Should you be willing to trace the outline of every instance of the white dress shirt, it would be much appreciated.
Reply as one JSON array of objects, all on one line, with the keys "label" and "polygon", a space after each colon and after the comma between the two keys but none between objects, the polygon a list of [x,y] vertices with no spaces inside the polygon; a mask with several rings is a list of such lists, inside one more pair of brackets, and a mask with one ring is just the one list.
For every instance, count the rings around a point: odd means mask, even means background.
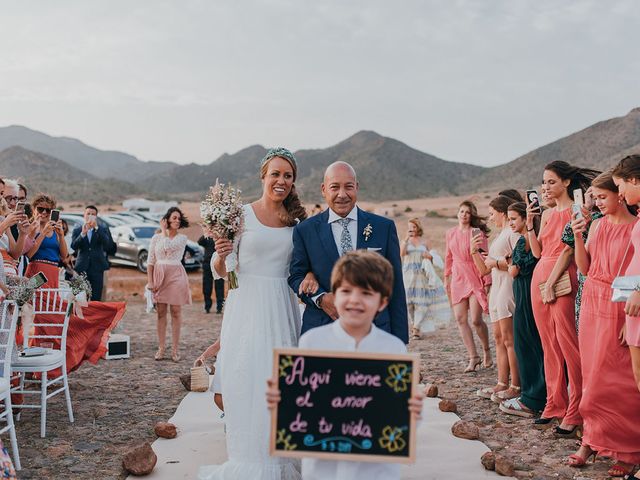
[{"label": "white dress shirt", "polygon": [[[299,341],[299,348],[356,352],[366,352],[403,354],[407,352],[406,347],[402,341],[372,324],[370,333],[361,340],[359,344],[343,329],[338,318],[338,320],[326,325],[314,328],[302,335]],[[324,460],[313,458],[302,458],[302,480],[400,480],[400,465],[393,463],[379,463],[346,461]]]},{"label": "white dress shirt", "polygon": [[347,229],[350,234],[352,242],[352,248],[354,251],[357,247],[358,231],[358,208],[356,205],[349,213],[346,217],[341,217],[334,212],[333,210],[329,209],[329,215],[328,222],[331,226],[334,239],[339,254],[341,254],[341,239],[343,228],[341,224],[337,221],[343,218],[348,218],[352,220],[348,224]]},{"label": "white dress shirt", "polygon": [[[346,217],[341,217],[334,212],[333,210],[329,209],[329,213],[328,222],[331,226],[332,232],[338,253],[342,255],[341,246],[341,239],[343,228],[341,224],[337,221],[343,218],[347,218],[351,219],[347,227],[351,237],[353,251],[357,248],[358,232],[358,208],[356,205]],[[318,304],[318,299],[325,293],[321,293],[312,297],[314,303]]]}]

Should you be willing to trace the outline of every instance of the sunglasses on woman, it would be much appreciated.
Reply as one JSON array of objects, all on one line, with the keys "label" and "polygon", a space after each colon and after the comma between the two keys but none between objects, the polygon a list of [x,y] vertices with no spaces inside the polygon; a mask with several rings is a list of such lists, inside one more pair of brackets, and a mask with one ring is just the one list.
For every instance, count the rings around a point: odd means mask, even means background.
[{"label": "sunglasses on woman", "polygon": [[38,206],[36,208],[39,214],[40,213],[45,213],[50,214],[52,210],[52,208],[50,208]]}]

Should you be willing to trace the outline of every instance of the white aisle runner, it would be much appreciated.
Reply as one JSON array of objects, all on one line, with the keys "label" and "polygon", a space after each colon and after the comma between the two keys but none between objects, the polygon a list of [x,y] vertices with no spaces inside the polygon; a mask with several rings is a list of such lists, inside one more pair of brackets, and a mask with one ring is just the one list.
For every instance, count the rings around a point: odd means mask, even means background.
[{"label": "white aisle runner", "polygon": [[[223,419],[220,419],[220,412],[213,402],[213,396],[211,392],[199,393],[190,392],[183,400],[174,415],[169,421],[178,427],[178,435],[174,440],[158,439],[152,445],[158,459],[155,469],[147,478],[155,480],[164,480],[195,479],[200,465],[206,465],[223,463],[226,459],[226,452]],[[483,443],[456,438],[451,433],[451,427],[459,418],[456,414],[440,412],[438,407],[439,399],[425,398],[422,421],[418,429],[417,444],[417,463],[402,468],[402,479],[427,480],[475,480],[485,478],[507,478],[485,470],[480,463],[480,458],[488,449]],[[128,480],[134,480],[139,477],[128,476]]]}]

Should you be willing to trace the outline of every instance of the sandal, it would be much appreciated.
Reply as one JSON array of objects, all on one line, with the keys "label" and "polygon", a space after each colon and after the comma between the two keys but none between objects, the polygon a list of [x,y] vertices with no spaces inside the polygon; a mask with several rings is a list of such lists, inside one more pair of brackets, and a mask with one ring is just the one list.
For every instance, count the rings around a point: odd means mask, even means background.
[{"label": "sandal", "polygon": [[573,454],[568,457],[567,464],[571,467],[575,468],[579,468],[584,467],[591,457],[593,456],[592,463],[595,463],[596,457],[598,452],[592,449],[587,445],[581,445],[580,448],[585,447],[589,449],[589,454],[585,457],[580,456],[577,452]]},{"label": "sandal", "polygon": [[420,340],[422,337],[419,329],[415,327],[412,327],[411,332],[411,339],[414,340]]},{"label": "sandal", "polygon": [[500,403],[504,401],[519,397],[521,388],[513,385],[509,385],[509,388],[495,393],[491,396],[491,400],[496,403]]},{"label": "sandal", "polygon": [[476,371],[477,367],[481,365],[481,360],[479,356],[473,356],[469,361],[469,363],[467,367],[463,372],[464,373],[471,373]]},{"label": "sandal", "polygon": [[533,418],[536,413],[521,402],[520,397],[505,400],[501,403],[499,409],[506,414],[513,415],[525,418]]},{"label": "sandal", "polygon": [[165,349],[163,348],[158,348],[158,349],[154,356],[154,359],[157,361],[164,359],[165,351]]},{"label": "sandal", "polygon": [[493,361],[491,357],[491,352],[490,348],[488,349],[484,349],[484,359],[482,365],[483,368],[488,369],[493,367]]},{"label": "sandal", "polygon": [[181,358],[179,353],[177,352],[179,351],[174,350],[173,352],[172,350],[172,355],[171,357],[173,362],[179,362]]},{"label": "sandal", "polygon": [[[505,390],[507,388],[507,384],[498,381],[496,387],[487,387],[480,389],[476,391],[476,395],[482,398],[491,399],[492,395],[497,392]],[[505,388],[498,388],[503,387]]]},{"label": "sandal", "polygon": [[607,472],[609,476],[614,477],[625,477],[631,475],[635,467],[636,466],[632,465],[625,467],[623,463],[618,461],[613,465],[611,466]]}]

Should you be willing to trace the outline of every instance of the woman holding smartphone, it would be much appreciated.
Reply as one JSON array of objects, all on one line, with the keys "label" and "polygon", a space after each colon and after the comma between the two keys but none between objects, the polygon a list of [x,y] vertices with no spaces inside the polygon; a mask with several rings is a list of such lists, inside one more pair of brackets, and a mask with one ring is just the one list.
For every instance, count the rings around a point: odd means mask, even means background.
[{"label": "woman holding smartphone", "polygon": [[[541,417],[535,421],[535,425],[547,425],[557,417],[562,422],[554,429],[557,436],[575,438],[583,421],[578,409],[581,397],[582,383],[580,356],[575,325],[575,298],[577,286],[576,268],[571,250],[565,248],[561,238],[564,227],[571,220],[573,200],[571,194],[575,188],[587,189],[598,172],[572,166],[564,161],[554,161],[545,167],[543,178],[547,197],[555,201],[556,206],[541,213],[539,206],[529,203],[527,210],[527,234],[532,254],[539,259],[534,271],[531,288],[532,307],[544,350],[544,364],[547,392],[546,405]],[[571,293],[556,298],[554,286],[566,270],[570,276]],[[534,227],[534,219],[541,214],[540,232],[537,236]],[[565,366],[571,388],[567,387]],[[539,286],[546,282],[543,292]]]},{"label": "woman holding smartphone", "polygon": [[513,317],[515,306],[513,287],[513,280],[508,271],[514,247],[519,239],[519,235],[512,231],[508,223],[507,212],[510,205],[515,202],[510,198],[505,196],[498,196],[489,203],[489,218],[500,232],[489,247],[488,257],[479,253],[483,240],[481,233],[473,237],[471,243],[471,254],[476,267],[481,275],[491,275],[492,280],[491,289],[489,293],[489,313],[492,324],[496,349],[496,358],[498,370],[498,380],[496,385],[478,390],[477,394],[482,397],[490,399],[497,403],[513,398],[517,398],[520,394],[520,383],[518,363],[514,346],[514,338]]},{"label": "woman holding smartphone", "polygon": [[[474,263],[471,253],[471,238],[478,235],[482,237],[479,250],[487,251],[487,236],[490,232],[483,217],[479,216],[475,205],[470,201],[465,201],[460,204],[458,214],[458,226],[449,230],[446,235],[445,288],[450,299],[461,336],[469,355],[469,363],[463,373],[469,373],[475,371],[481,363],[486,369],[493,365],[489,342],[488,328],[482,317],[483,311],[488,312],[488,306],[486,286],[491,281],[480,274]],[[472,332],[468,322],[469,316],[483,347],[484,353],[483,361],[478,354]]]},{"label": "woman holding smartphone", "polygon": [[24,276],[31,277],[39,272],[43,272],[49,281],[42,288],[59,288],[59,264],[62,259],[66,259],[68,255],[67,245],[64,237],[63,228],[59,218],[59,210],[56,210],[56,202],[54,198],[46,194],[39,194],[34,198],[32,205],[36,218],[37,227],[34,239],[35,243],[27,253],[30,261]]}]

